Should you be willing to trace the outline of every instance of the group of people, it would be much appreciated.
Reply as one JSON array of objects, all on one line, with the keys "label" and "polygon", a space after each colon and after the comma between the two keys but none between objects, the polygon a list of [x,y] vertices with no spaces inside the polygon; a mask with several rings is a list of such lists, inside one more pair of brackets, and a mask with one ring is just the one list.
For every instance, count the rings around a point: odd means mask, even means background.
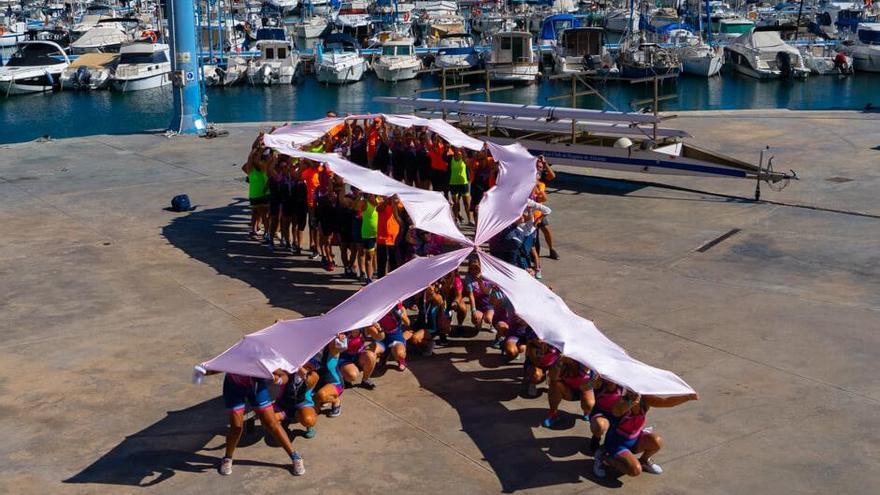
[{"label": "group of people", "polygon": [[578,402],[582,411],[578,415],[586,422],[591,433],[590,448],[594,458],[593,471],[597,478],[605,478],[607,465],[626,475],[637,476],[643,472],[661,474],[663,469],[652,458],[663,446],[662,438],[646,426],[646,413],[653,407],[670,407],[699,398],[695,395],[673,397],[641,396],[603,377],[595,371],[565,355],[557,348],[541,339],[526,321],[517,315],[509,299],[494,284],[483,278],[479,258],[472,257],[464,274],[456,269],[411,298],[397,303],[395,307],[372,325],[340,333],[321,351],[293,373],[276,369],[271,380],[262,380],[230,374],[226,375],[223,388],[224,401],[231,414],[226,453],[219,466],[222,474],[231,474],[233,453],[242,433],[245,404],[250,404],[266,429],[290,453],[294,475],[304,474],[303,458],[291,446],[286,426],[297,424],[303,426],[305,438],[314,438],[319,415],[336,418],[342,413],[342,399],[346,388],[358,386],[368,390],[376,388],[373,372],[391,366],[402,372],[408,369],[408,356],[414,353],[428,358],[437,347],[447,344],[450,337],[461,337],[464,326],[470,324],[478,331],[485,330],[494,335],[491,345],[510,363],[522,362],[522,395],[529,398],[539,398],[538,385],[546,384],[549,409],[542,426],[553,429],[560,424],[562,400]]},{"label": "group of people", "polygon": [[[241,168],[247,177],[251,210],[250,235],[264,242],[271,251],[283,250],[299,256],[307,249],[310,259],[320,259],[324,269],[333,273],[340,265],[345,275],[367,284],[393,270],[413,256],[434,254],[455,246],[439,236],[415,229],[402,204],[394,197],[382,197],[366,193],[348,185],[328,167],[315,161],[282,155],[263,144],[262,132],[254,142],[247,160]],[[335,152],[362,166],[381,171],[408,185],[441,192],[449,200],[456,222],[474,225],[483,195],[495,184],[499,166],[485,150],[476,152],[450,146],[441,136],[418,130],[391,128],[378,118],[360,123],[347,121],[303,149],[314,152]],[[554,247],[547,205],[546,185],[556,174],[542,156],[538,158],[536,187],[522,219],[500,234],[492,242],[492,253],[530,270],[539,278],[543,277],[540,267],[541,232],[552,259],[560,258]]]},{"label": "group of people", "polygon": [[[465,326],[493,334],[491,345],[510,363],[522,362],[522,392],[525,397],[539,398],[538,386],[546,385],[549,408],[542,425],[550,429],[559,426],[561,401],[578,401],[591,433],[590,449],[594,457],[594,475],[604,478],[607,465],[633,477],[644,471],[658,474],[663,471],[651,457],[664,446],[660,436],[646,427],[646,414],[651,407],[670,407],[695,399],[697,395],[672,397],[640,396],[611,381],[542,340],[514,308],[502,290],[483,277],[479,258],[471,257],[464,273],[454,270],[409,299],[398,302],[393,309],[369,326],[339,333],[326,347],[293,373],[276,370],[271,381],[226,373],[222,396],[231,417],[225,453],[219,469],[221,474],[231,474],[233,454],[243,431],[245,406],[249,404],[262,424],[290,455],[294,475],[305,473],[303,458],[293,449],[286,426],[301,424],[306,439],[316,436],[318,416],[337,417],[342,413],[342,397],[349,386],[375,389],[374,371],[388,367],[391,361],[399,372],[408,369],[408,355],[432,356],[436,347],[462,336]],[[252,208],[251,234],[262,225],[264,242],[271,248],[279,236],[282,247],[300,253],[306,224],[313,258],[321,257],[327,271],[337,268],[333,247],[338,246],[344,273],[369,283],[415,255],[430,256],[455,248],[455,244],[413,226],[398,198],[372,195],[350,187],[320,163],[282,156],[263,146],[259,136],[243,169],[248,175]],[[410,130],[390,132],[379,118],[359,125],[350,122],[337,128],[308,148],[314,151],[337,151],[356,163],[382,171],[409,184],[443,192],[449,199],[458,222],[472,222],[477,218],[479,201],[497,177],[497,165],[486,152],[474,153],[448,146],[440,137]],[[549,245],[551,241],[545,186],[556,175],[542,157],[537,163],[535,189],[522,216],[490,241],[490,253],[541,278],[539,231]],[[551,257],[559,258],[551,246]]]}]

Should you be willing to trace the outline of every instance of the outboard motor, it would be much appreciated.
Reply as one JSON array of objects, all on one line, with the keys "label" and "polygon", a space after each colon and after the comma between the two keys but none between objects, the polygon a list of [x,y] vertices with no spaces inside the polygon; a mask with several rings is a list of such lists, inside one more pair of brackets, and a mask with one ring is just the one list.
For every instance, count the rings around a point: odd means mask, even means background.
[{"label": "outboard motor", "polygon": [[76,71],[74,75],[74,80],[76,85],[78,89],[88,88],[90,83],[91,77],[91,73],[87,67],[81,65]]},{"label": "outboard motor", "polygon": [[783,78],[791,78],[793,74],[793,68],[792,63],[791,54],[787,52],[778,52],[776,56],[776,63],[779,70]]}]

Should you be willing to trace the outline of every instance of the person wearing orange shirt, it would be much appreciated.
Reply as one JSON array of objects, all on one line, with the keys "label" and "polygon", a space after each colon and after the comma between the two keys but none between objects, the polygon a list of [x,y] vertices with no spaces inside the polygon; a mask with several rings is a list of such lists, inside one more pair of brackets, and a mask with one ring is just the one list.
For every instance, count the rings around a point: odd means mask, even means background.
[{"label": "person wearing orange shirt", "polygon": [[381,202],[378,208],[377,249],[377,278],[385,277],[386,273],[392,271],[398,267],[398,261],[396,245],[400,229],[399,204],[398,200],[394,197]]},{"label": "person wearing orange shirt", "polygon": [[366,147],[368,168],[374,168],[373,163],[379,150],[380,140],[384,140],[387,138],[385,128],[382,122],[381,118],[375,118],[371,125],[369,122],[365,122],[366,132]]},{"label": "person wearing orange shirt", "polygon": [[[543,155],[540,155],[536,163],[538,178],[535,201],[543,204],[547,200],[546,189],[546,183],[552,181],[556,176],[550,165],[546,160]],[[550,253],[549,257],[555,260],[559,260],[559,254],[553,247],[553,242],[552,233],[550,229],[550,216],[542,215],[535,218],[536,225],[543,234]],[[540,241],[536,243],[536,250],[540,254]],[[535,237],[538,241],[540,237]]]},{"label": "person wearing orange shirt", "polygon": [[316,191],[320,184],[320,171],[321,165],[316,162],[309,160],[304,160],[306,165],[301,174],[301,179],[305,182],[306,188],[306,203],[308,210],[309,243],[312,253],[309,259],[315,259],[319,257],[317,232],[318,222],[315,211],[315,197]]},{"label": "person wearing orange shirt", "polygon": [[448,149],[439,135],[434,135],[433,141],[428,147],[428,154],[430,159],[431,177],[432,190],[443,192],[444,196],[448,195],[449,174],[448,153]]}]

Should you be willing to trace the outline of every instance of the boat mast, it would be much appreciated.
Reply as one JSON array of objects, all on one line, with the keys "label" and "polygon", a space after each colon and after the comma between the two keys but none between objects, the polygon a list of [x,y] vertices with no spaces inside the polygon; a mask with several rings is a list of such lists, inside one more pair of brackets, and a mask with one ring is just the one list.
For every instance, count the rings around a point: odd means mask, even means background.
[{"label": "boat mast", "polygon": [[707,43],[711,45],[712,37],[711,13],[710,0],[706,0],[706,19],[707,27],[706,31],[707,39]]}]

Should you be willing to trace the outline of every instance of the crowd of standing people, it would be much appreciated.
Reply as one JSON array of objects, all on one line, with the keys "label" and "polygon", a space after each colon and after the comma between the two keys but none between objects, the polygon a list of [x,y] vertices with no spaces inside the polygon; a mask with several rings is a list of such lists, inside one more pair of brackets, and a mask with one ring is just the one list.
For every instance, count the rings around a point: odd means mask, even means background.
[{"label": "crowd of standing people", "polygon": [[[522,363],[522,396],[537,399],[540,387],[546,386],[548,410],[543,427],[558,428],[562,401],[577,401],[590,434],[590,450],[594,458],[594,474],[601,479],[608,466],[633,477],[645,472],[660,474],[663,470],[652,458],[664,445],[661,436],[646,427],[646,415],[652,407],[670,407],[695,399],[697,395],[672,397],[641,396],[613,382],[540,339],[499,288],[483,277],[479,258],[471,257],[464,272],[456,269],[407,300],[399,301],[391,311],[369,326],[338,334],[326,347],[293,373],[276,370],[271,381],[226,373],[223,386],[224,401],[230,415],[226,451],[219,468],[221,474],[231,474],[233,454],[244,429],[244,410],[249,405],[264,427],[290,455],[294,475],[305,473],[303,458],[292,446],[286,427],[300,424],[305,438],[314,438],[321,413],[332,419],[342,414],[343,391],[355,385],[369,391],[377,387],[373,372],[391,366],[405,373],[410,355],[431,356],[437,346],[445,346],[451,338],[463,338],[467,326],[474,328],[471,333],[490,332],[490,345],[510,363]],[[259,135],[242,170],[247,174],[252,208],[251,234],[273,249],[320,258],[325,271],[335,271],[340,263],[344,274],[367,284],[417,255],[429,257],[459,246],[441,237],[415,228],[398,198],[377,196],[352,188],[321,163],[284,156],[264,146]],[[474,152],[450,146],[440,136],[414,129],[391,129],[380,118],[359,123],[347,121],[304,149],[316,152],[337,152],[363,167],[379,170],[409,185],[441,192],[449,201],[457,223],[472,226],[479,215],[479,202],[497,179],[498,165],[487,152]],[[541,234],[553,260],[559,257],[552,244],[546,186],[556,175],[542,156],[537,162],[535,188],[521,217],[489,241],[490,253],[541,278]]]}]

